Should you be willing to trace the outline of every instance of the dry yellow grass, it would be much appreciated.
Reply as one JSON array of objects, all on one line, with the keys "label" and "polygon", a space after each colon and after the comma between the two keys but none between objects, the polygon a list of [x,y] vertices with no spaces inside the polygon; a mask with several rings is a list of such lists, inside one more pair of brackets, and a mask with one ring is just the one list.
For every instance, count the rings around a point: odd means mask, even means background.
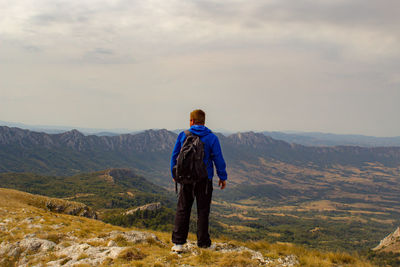
[{"label": "dry yellow grass", "polygon": [[[128,229],[107,224],[91,219],[50,212],[43,208],[43,202],[46,198],[12,190],[0,189],[0,221],[7,219],[11,220],[8,225],[9,229],[15,229],[9,232],[0,232],[0,240],[10,242],[20,241],[27,234],[34,234],[39,238],[46,239],[67,247],[71,245],[71,241],[65,240],[66,237],[74,236],[78,238],[77,242],[82,242],[91,238],[101,238],[116,230],[122,231],[137,230],[133,228]],[[242,251],[223,253],[216,251],[196,248],[193,252],[184,253],[179,256],[170,252],[171,243],[170,238],[170,233],[151,231],[147,231],[156,235],[166,245],[150,240],[135,244],[127,242],[123,237],[117,236],[113,241],[126,248],[115,259],[107,258],[101,266],[177,266],[185,264],[193,266],[258,266],[258,261],[251,258],[249,252]],[[301,266],[332,266],[336,265],[347,266],[372,266],[354,256],[343,253],[326,253],[306,249],[302,247],[284,243],[272,244],[265,242],[243,242],[233,241],[222,238],[213,241],[230,243],[235,246],[245,246],[259,252],[265,257],[273,259],[288,255],[296,255]],[[28,265],[43,265],[47,262],[55,260],[69,261],[69,255],[57,255],[53,252],[49,252],[45,257],[38,258],[33,254],[27,256]],[[104,243],[92,241],[91,246],[105,246]],[[196,240],[195,235],[189,234],[189,240]],[[83,252],[79,257],[83,259],[89,256]],[[30,227],[33,225],[41,225],[41,228]],[[9,257],[11,267],[14,259]],[[28,223],[24,222],[27,218],[31,218]]]},{"label": "dry yellow grass", "polygon": [[279,243],[271,244],[261,241],[259,242],[249,242],[247,246],[251,248],[261,252],[265,255],[272,258],[276,258],[283,255],[289,255],[293,254],[298,256],[299,262],[299,266],[321,267],[336,266],[347,266],[372,267],[373,265],[361,259],[359,259],[358,255],[351,255],[347,253],[339,252],[324,252],[316,250],[305,249],[304,247],[299,246],[288,243]]}]

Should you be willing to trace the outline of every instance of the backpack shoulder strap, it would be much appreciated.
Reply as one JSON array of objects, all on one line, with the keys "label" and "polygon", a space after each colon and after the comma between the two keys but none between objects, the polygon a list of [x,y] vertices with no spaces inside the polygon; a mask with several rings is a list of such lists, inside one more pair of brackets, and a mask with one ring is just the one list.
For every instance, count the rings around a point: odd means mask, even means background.
[{"label": "backpack shoulder strap", "polygon": [[193,134],[188,130],[185,130],[184,132],[186,136],[187,137]]}]

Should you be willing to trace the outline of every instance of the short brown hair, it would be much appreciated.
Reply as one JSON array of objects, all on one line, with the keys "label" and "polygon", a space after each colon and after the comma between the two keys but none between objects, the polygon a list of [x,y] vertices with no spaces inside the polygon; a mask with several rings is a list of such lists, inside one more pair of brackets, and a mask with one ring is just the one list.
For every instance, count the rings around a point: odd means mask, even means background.
[{"label": "short brown hair", "polygon": [[198,124],[203,125],[205,124],[205,112],[200,109],[195,109],[197,110],[193,110],[190,114],[190,120],[193,120],[194,122],[194,124]]}]

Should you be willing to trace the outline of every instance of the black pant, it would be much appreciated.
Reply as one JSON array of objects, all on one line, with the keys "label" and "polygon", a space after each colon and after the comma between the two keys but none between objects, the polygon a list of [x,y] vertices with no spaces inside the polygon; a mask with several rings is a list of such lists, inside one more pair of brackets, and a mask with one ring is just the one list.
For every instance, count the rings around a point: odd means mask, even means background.
[{"label": "black pant", "polygon": [[188,234],[191,210],[195,195],[197,206],[197,211],[198,215],[197,222],[197,243],[199,247],[209,247],[211,244],[210,236],[208,231],[209,223],[210,203],[211,204],[213,186],[212,184],[212,180],[206,179],[205,180],[197,183],[194,186],[190,184],[184,185],[180,191],[178,201],[175,219],[175,224],[172,236],[172,242],[175,244],[182,244],[186,243]]}]

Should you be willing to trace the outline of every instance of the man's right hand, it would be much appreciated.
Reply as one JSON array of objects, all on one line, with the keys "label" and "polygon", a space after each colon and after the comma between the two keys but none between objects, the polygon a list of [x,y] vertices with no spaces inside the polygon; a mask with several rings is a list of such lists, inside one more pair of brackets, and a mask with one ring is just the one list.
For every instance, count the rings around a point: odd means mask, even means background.
[{"label": "man's right hand", "polygon": [[219,180],[218,186],[220,186],[220,189],[223,190],[226,186],[226,180]]}]

